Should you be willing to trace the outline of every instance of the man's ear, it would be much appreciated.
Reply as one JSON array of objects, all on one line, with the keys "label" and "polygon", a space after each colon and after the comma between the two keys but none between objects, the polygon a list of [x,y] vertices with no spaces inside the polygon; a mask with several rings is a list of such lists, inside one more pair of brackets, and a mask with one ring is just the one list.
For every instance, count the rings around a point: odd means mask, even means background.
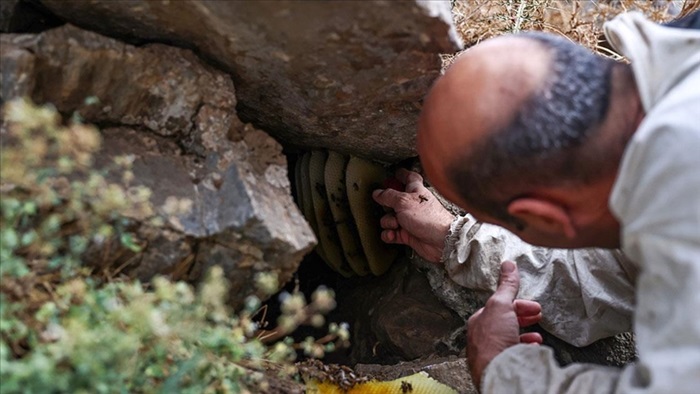
[{"label": "man's ear", "polygon": [[519,198],[512,201],[508,206],[508,213],[540,231],[540,232],[559,235],[564,234],[568,239],[572,239],[577,235],[573,222],[566,209],[561,205],[555,202],[549,200],[538,198]]}]

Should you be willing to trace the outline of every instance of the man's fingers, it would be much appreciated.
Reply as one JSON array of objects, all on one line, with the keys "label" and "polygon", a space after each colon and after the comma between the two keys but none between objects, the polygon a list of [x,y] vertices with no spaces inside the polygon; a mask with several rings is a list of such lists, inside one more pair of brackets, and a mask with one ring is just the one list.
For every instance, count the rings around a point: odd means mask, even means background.
[{"label": "man's fingers", "polygon": [[416,172],[408,170],[404,168],[398,168],[395,173],[395,177],[404,184],[407,184],[413,181],[423,182],[422,176]]},{"label": "man's fingers", "polygon": [[396,178],[405,185],[404,190],[409,193],[422,191],[424,188],[423,183],[423,179],[421,175],[415,172],[407,170],[403,168],[400,168],[396,171],[395,176]]},{"label": "man's fingers", "polygon": [[522,327],[526,327],[537,323],[541,320],[542,316],[542,309],[540,304],[534,301],[520,299],[516,299],[513,303],[514,308],[517,316],[519,325]]},{"label": "man's fingers", "polygon": [[404,198],[402,195],[406,193],[391,189],[379,189],[374,191],[372,194],[373,199],[379,204],[383,206],[391,208],[395,210],[400,207],[403,203]]},{"label": "man's fingers", "polygon": [[381,238],[385,243],[394,244],[406,245],[416,250],[416,243],[420,241],[417,241],[407,230],[400,228],[397,230],[384,230],[381,234]]},{"label": "man's fingers", "polygon": [[392,230],[383,230],[381,234],[381,239],[386,243],[396,243],[397,237],[396,231]]},{"label": "man's fingers", "polygon": [[517,317],[519,326],[522,327],[526,327],[539,323],[542,317],[541,313],[534,315],[523,316],[519,316]]},{"label": "man's fingers", "polygon": [[405,185],[404,191],[396,190],[392,188],[378,189],[373,192],[372,197],[376,202],[385,207],[391,208],[397,212],[407,209],[419,203],[423,203],[431,194],[423,185],[423,178],[417,173],[401,168],[396,171],[396,179]]},{"label": "man's fingers", "polygon": [[520,341],[521,343],[532,344],[540,344],[544,341],[540,333],[532,332],[529,333],[525,333],[520,335]]},{"label": "man's fingers", "polygon": [[499,283],[496,291],[489,300],[493,303],[496,302],[510,305],[516,298],[519,288],[519,275],[517,267],[515,263],[511,261],[506,261],[502,263],[501,268]]},{"label": "man's fingers", "polygon": [[391,214],[388,214],[383,216],[380,220],[380,224],[383,229],[395,230],[399,228],[399,224],[397,219],[395,215]]},{"label": "man's fingers", "polygon": [[520,299],[516,299],[514,302],[515,313],[519,316],[527,316],[541,314],[542,309],[540,304],[535,301]]}]

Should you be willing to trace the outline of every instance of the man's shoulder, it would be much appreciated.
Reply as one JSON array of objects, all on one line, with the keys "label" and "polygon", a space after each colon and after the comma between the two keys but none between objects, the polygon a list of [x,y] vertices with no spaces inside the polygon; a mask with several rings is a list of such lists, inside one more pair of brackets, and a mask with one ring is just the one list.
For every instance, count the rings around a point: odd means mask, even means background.
[{"label": "man's shoulder", "polygon": [[664,24],[664,26],[676,28],[689,29],[700,30],[700,10],[697,10],[688,14],[675,19],[669,22]]},{"label": "man's shoulder", "polygon": [[696,68],[666,92],[648,112],[630,141],[625,151],[610,199],[610,206],[618,220],[623,224],[623,231],[646,231],[659,232],[676,230],[664,228],[664,224],[698,220],[700,191],[700,124],[698,118],[700,111],[700,68]]},{"label": "man's shoulder", "polygon": [[650,21],[637,11],[620,15],[605,25],[605,32],[608,39],[615,49],[630,60],[641,99],[646,111],[651,111],[672,90],[679,86],[688,83],[688,77],[700,67],[700,30],[673,28],[660,25]]}]

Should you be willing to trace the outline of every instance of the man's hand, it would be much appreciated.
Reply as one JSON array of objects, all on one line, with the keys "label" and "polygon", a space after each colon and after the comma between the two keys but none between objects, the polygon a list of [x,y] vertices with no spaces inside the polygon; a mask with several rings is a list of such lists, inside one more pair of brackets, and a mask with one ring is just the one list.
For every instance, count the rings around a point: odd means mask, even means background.
[{"label": "man's hand", "polygon": [[383,229],[381,236],[384,242],[408,245],[426,260],[436,263],[440,262],[446,237],[454,217],[436,198],[423,184],[423,178],[417,173],[400,168],[396,173],[396,179],[404,185],[404,191],[399,191],[392,188],[375,190],[373,194],[374,201],[385,207],[390,208],[394,211],[382,217],[380,223]]},{"label": "man's hand", "polygon": [[468,341],[467,346],[467,356],[471,375],[475,386],[480,389],[482,375],[490,361],[507,348],[520,343],[533,343],[538,344],[542,342],[542,336],[538,333],[530,333],[520,334],[519,329],[539,322],[541,318],[541,306],[537,302],[525,300],[515,300],[519,287],[519,275],[516,264],[507,260],[501,267],[501,273],[498,287],[496,291],[488,300],[485,306],[471,316],[468,321],[467,330]]}]

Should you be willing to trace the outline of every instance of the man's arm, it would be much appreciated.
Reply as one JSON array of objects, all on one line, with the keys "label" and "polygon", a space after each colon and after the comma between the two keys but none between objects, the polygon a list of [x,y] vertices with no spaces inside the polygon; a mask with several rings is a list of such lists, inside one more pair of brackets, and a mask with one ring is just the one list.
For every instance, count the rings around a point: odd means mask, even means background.
[{"label": "man's arm", "polygon": [[[555,361],[551,349],[543,346],[517,345],[509,347],[485,363],[487,367],[476,372],[481,374],[481,387],[483,393],[541,393],[545,392],[568,393],[697,393],[700,386],[700,267],[700,248],[695,240],[679,240],[654,234],[629,240],[644,256],[649,265],[640,274],[638,282],[639,297],[635,314],[635,324],[639,354],[639,360],[621,369],[588,364],[572,364],[563,368]],[[479,329],[480,321],[470,322],[470,330],[474,329],[481,333],[478,338],[469,338],[469,342],[496,343],[503,340],[488,337],[491,331],[486,326]],[[477,354],[469,357],[478,358]]]},{"label": "man's arm", "polygon": [[501,263],[506,260],[516,261],[522,278],[519,297],[541,302],[544,317],[540,323],[547,331],[574,345],[583,346],[605,337],[630,330],[634,290],[631,283],[635,275],[634,269],[618,251],[590,249],[576,251],[535,247],[525,243],[513,234],[497,226],[477,223],[470,215],[456,218],[448,212],[423,184],[420,174],[402,169],[397,171],[396,178],[407,186],[405,192],[388,189],[374,192],[374,197],[377,202],[394,210],[381,219],[383,229],[382,238],[386,242],[408,245],[424,258],[435,263],[443,262],[450,277],[459,284],[468,288],[495,291]]},{"label": "man's arm", "polygon": [[619,250],[595,249],[558,249],[538,247],[525,243],[515,235],[500,227],[477,222],[473,217],[468,215],[455,219],[447,238],[443,259],[448,274],[455,282],[467,288],[491,291],[496,290],[501,262],[507,260],[517,262],[521,280],[519,298],[530,299],[541,303],[544,317],[539,324],[549,332],[576,346],[585,346],[597,340],[631,330],[632,312],[635,298],[633,283],[636,276],[636,267],[627,260]]},{"label": "man's arm", "polygon": [[529,314],[523,311],[522,301],[514,299],[519,290],[520,276],[517,267],[511,262],[504,262],[501,267],[498,287],[495,293],[490,297],[485,306],[470,317],[467,329],[468,342],[467,355],[471,375],[476,386],[484,393],[593,393],[616,393],[621,371],[615,368],[584,364],[573,364],[565,368],[560,368],[554,359],[552,349],[542,346],[532,346],[541,338],[529,337],[532,333],[518,335],[520,327],[536,322],[541,315],[535,315],[536,310],[531,310]]},{"label": "man's arm", "polygon": [[490,362],[482,376],[480,388],[481,393],[516,394],[536,394],[547,393],[570,394],[586,393],[590,394],[626,392],[617,390],[621,372],[620,368],[608,367],[591,364],[572,364],[564,368],[560,367],[554,358],[552,350],[547,346],[515,345],[502,352]]}]

